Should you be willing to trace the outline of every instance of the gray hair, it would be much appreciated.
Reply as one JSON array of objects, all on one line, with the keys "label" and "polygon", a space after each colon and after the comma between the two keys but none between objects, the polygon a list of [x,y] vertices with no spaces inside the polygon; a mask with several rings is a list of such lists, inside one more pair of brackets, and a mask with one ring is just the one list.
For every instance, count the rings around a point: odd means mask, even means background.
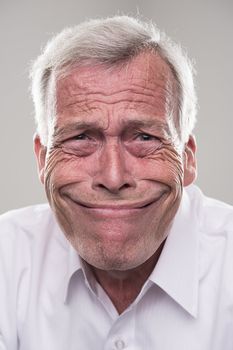
[{"label": "gray hair", "polygon": [[88,21],[74,27],[65,29],[60,33],[49,41],[41,55],[37,58],[32,67],[31,73],[32,85],[32,95],[35,108],[35,118],[37,126],[37,132],[41,139],[42,144],[47,145],[48,139],[49,125],[53,123],[54,117],[56,113],[55,88],[56,81],[61,74],[66,74],[74,65],[103,64],[113,66],[122,62],[127,61],[146,50],[151,50],[160,54],[170,67],[176,80],[178,88],[178,133],[183,144],[187,141],[189,136],[192,132],[196,121],[196,112],[197,100],[194,85],[192,64],[181,47],[172,41],[151,22],[147,23],[131,17],[125,16],[116,16],[111,18],[92,20]]}]

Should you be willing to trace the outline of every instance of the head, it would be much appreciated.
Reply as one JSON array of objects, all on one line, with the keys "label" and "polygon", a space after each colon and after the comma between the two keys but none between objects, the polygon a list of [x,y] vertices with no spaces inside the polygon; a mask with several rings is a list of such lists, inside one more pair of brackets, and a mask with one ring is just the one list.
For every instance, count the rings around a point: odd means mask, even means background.
[{"label": "head", "polygon": [[192,183],[196,177],[195,142],[192,132],[195,123],[196,101],[190,62],[178,46],[173,43],[155,27],[124,16],[91,21],[70,29],[65,30],[51,41],[35,63],[32,72],[32,89],[36,112],[37,132],[34,142],[41,182],[44,184],[49,202],[65,235],[84,260],[96,267],[107,270],[111,269],[128,270],[141,265],[154,255],[166,237],[181,200],[183,187]]}]

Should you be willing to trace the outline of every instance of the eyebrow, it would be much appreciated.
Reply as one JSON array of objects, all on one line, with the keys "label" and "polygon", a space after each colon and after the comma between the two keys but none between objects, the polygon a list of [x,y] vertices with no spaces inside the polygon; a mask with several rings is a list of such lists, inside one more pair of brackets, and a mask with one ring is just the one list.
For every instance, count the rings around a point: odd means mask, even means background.
[{"label": "eyebrow", "polygon": [[101,128],[98,122],[92,122],[76,121],[78,122],[69,123],[64,126],[60,127],[55,127],[53,135],[55,137],[60,137],[73,132],[81,130],[95,129],[99,129]]},{"label": "eyebrow", "polygon": [[[165,134],[170,137],[170,130],[168,124],[162,121],[158,120],[149,120],[146,118],[141,118],[125,120],[122,121],[123,127],[128,128],[126,129],[148,128],[158,130],[164,134]],[[76,132],[76,131],[85,130],[95,129],[100,131],[106,129],[97,121],[93,121],[89,122],[83,121],[77,121],[75,122],[69,123],[64,126],[59,127],[55,127],[54,132],[54,137],[62,137],[68,134]]]},{"label": "eyebrow", "polygon": [[139,128],[144,127],[160,129],[168,133],[169,133],[169,129],[168,124],[162,121],[158,120],[150,120],[142,118],[138,118],[140,119],[134,119],[126,121],[123,120],[123,125],[124,123],[125,127]]}]

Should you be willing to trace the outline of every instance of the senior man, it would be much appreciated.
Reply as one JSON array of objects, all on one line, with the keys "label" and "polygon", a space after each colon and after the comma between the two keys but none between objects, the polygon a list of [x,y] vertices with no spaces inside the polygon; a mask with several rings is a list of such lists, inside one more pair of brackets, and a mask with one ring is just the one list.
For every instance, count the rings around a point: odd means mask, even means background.
[{"label": "senior man", "polygon": [[40,179],[45,188],[49,205],[39,205],[10,212],[0,218],[0,344],[0,349],[21,350],[157,349],[162,350],[232,350],[233,346],[233,212],[230,206],[207,198],[193,185],[196,175],[196,143],[192,132],[195,124],[196,102],[191,63],[181,49],[155,27],[126,16],[94,20],[63,31],[50,42],[34,64],[32,71],[32,88],[37,126],[34,144]]}]

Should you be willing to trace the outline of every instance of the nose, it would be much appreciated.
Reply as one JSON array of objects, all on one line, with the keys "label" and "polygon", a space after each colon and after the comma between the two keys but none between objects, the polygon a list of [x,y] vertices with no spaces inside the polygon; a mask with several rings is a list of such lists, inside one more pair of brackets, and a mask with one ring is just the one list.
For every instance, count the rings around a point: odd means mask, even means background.
[{"label": "nose", "polygon": [[136,186],[135,181],[133,177],[127,169],[125,156],[124,151],[121,146],[117,142],[113,144],[107,144],[104,146],[100,156],[98,160],[97,170],[93,179],[93,189],[104,189],[112,193],[117,193],[121,192],[126,189]]}]

